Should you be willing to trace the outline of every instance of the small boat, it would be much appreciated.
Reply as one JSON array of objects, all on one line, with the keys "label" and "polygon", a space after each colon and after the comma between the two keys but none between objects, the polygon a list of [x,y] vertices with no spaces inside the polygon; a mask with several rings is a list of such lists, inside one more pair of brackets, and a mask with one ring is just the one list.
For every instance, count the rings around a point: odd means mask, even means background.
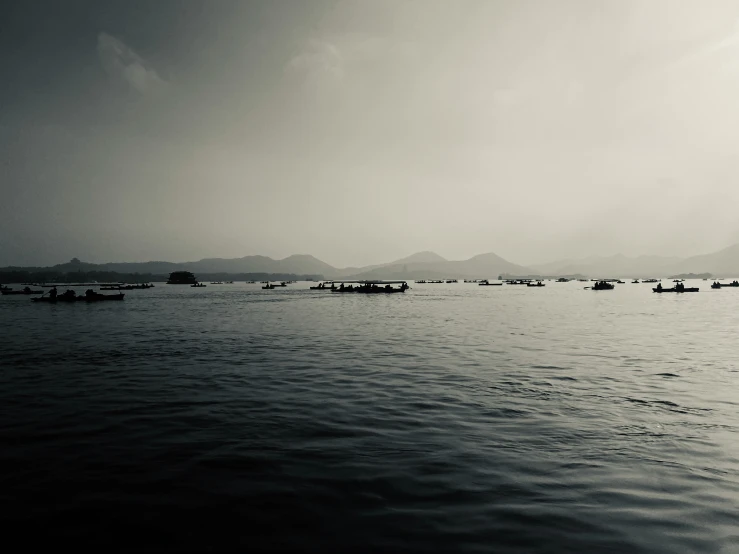
[{"label": "small boat", "polygon": [[335,284],[333,282],[329,282],[325,283],[321,282],[317,286],[313,286],[309,287],[311,291],[312,290],[330,290],[334,288],[335,288]]},{"label": "small boat", "polygon": [[539,281],[536,283],[527,283],[527,287],[544,287],[545,285],[543,282]]},{"label": "small boat", "polygon": [[216,281],[218,282],[212,282],[209,284],[214,285],[220,285],[225,284],[221,281]]},{"label": "small boat", "polygon": [[2,289],[0,292],[3,295],[36,295],[45,293],[41,290],[32,290],[28,287],[23,288],[25,289],[19,290],[10,290]]},{"label": "small boat", "polygon": [[656,283],[660,281],[656,279],[655,279],[645,279],[641,282],[646,283]]},{"label": "small boat", "polygon": [[638,280],[634,280],[630,283],[635,284],[640,284],[640,281]]},{"label": "small boat", "polygon": [[484,280],[480,282],[477,284],[480,286],[502,286],[503,283],[491,283],[487,280]]},{"label": "small boat", "polygon": [[10,287],[0,285],[0,292],[8,292],[14,290]]},{"label": "small boat", "polygon": [[456,279],[450,279],[446,280],[446,283],[456,283],[459,281]]},{"label": "small boat", "polygon": [[206,287],[207,285],[203,283],[197,283],[190,285],[192,289],[193,288],[199,288]]},{"label": "small boat", "polygon": [[269,284],[262,286],[262,289],[267,290],[271,290],[275,288],[275,285]]},{"label": "small boat", "polygon": [[591,288],[591,290],[611,290],[615,289],[615,284],[604,281],[597,281]]},{"label": "small boat", "polygon": [[426,280],[418,280],[414,282],[417,284],[426,284]]},{"label": "small boat", "polygon": [[565,283],[563,282],[568,282],[571,280],[564,277],[561,277],[557,279],[556,282],[560,282]]}]

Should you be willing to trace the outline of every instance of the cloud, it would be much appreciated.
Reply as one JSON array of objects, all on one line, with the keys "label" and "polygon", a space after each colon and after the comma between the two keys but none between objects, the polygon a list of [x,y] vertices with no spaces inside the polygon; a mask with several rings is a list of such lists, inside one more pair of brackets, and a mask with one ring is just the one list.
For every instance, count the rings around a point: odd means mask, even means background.
[{"label": "cloud", "polygon": [[98,36],[97,49],[99,58],[104,69],[111,77],[125,82],[140,93],[145,94],[163,90],[169,84],[135,52],[122,41],[102,31]]}]

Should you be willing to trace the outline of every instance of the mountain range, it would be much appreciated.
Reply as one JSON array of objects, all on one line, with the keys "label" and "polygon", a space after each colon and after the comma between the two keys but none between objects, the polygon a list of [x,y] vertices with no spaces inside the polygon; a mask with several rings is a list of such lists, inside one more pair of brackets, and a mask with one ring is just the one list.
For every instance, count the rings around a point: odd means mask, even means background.
[{"label": "mountain range", "polygon": [[425,251],[388,263],[361,267],[336,268],[310,255],[294,255],[279,260],[257,255],[231,259],[211,258],[179,263],[162,261],[91,264],[76,259],[48,268],[0,268],[0,271],[31,270],[50,270],[59,272],[94,271],[164,275],[177,270],[187,270],[197,274],[281,274],[308,275],[332,279],[434,279],[457,278],[496,278],[500,275],[519,276],[583,276],[595,278],[624,277],[664,277],[675,274],[710,273],[719,277],[739,277],[739,243],[716,252],[684,258],[653,256],[630,257],[622,255],[589,257],[581,259],[569,259],[527,267],[510,262],[491,252],[475,256],[466,260],[448,260],[433,252]]}]

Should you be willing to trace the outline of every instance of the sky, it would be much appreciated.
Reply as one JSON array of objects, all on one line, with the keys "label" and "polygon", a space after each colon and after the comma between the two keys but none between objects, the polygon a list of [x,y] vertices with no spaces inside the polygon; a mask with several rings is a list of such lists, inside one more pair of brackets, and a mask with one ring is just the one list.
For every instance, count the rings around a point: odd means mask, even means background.
[{"label": "sky", "polygon": [[50,265],[76,257],[89,262],[166,260],[180,261],[259,254],[276,258],[309,253],[337,267],[381,263],[427,249],[454,260],[492,251],[515,263],[530,264],[601,254],[686,256],[716,250],[739,241],[739,156],[739,3],[732,1],[467,0],[279,1],[70,1],[0,2],[0,265]]}]

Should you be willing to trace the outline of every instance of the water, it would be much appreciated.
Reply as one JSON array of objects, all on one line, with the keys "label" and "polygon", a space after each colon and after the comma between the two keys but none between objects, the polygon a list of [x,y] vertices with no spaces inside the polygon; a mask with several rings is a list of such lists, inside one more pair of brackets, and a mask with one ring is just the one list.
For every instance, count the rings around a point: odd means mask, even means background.
[{"label": "water", "polygon": [[50,542],[116,551],[505,552],[739,552],[739,358],[735,333],[739,319],[739,290],[712,291],[704,281],[699,294],[652,294],[649,284],[624,284],[611,291],[583,291],[583,283],[549,283],[542,290],[516,286],[482,287],[472,284],[419,284],[403,295],[357,295],[305,290],[307,283],[265,292],[256,284],[211,285],[203,289],[161,285],[146,291],[127,291],[124,303],[36,305],[26,297],[2,297],[0,311],[4,340],[0,350],[0,506],[6,541],[17,533],[28,547]]}]

